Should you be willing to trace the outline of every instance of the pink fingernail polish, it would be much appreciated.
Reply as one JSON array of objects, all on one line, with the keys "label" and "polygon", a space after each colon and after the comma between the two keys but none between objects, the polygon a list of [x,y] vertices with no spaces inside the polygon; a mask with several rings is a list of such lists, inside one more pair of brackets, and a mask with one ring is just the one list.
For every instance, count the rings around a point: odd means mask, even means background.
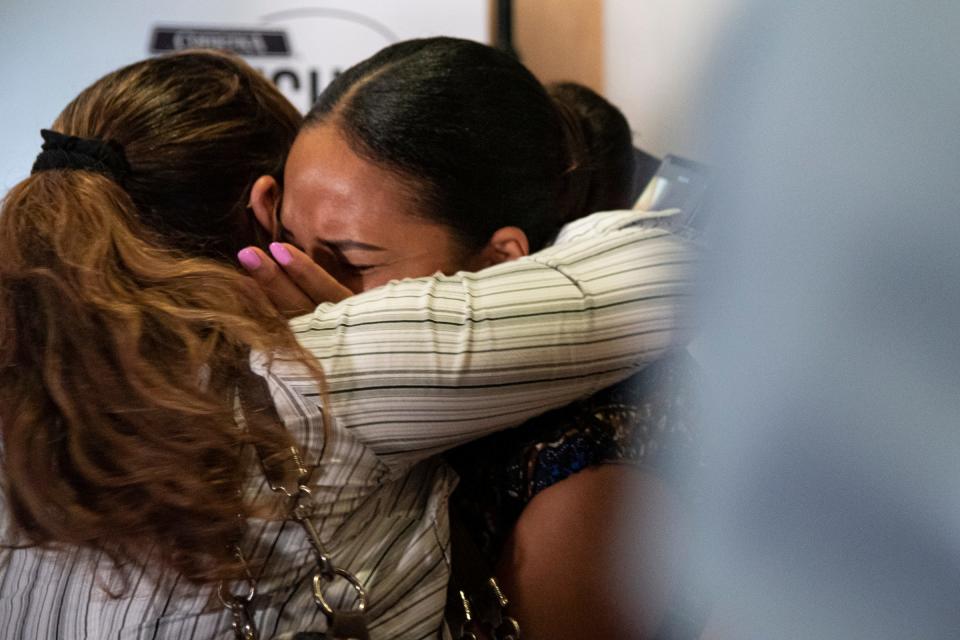
[{"label": "pink fingernail polish", "polygon": [[261,265],[261,260],[255,251],[251,248],[246,248],[238,251],[237,258],[243,267],[251,271],[258,269]]},{"label": "pink fingernail polish", "polygon": [[269,248],[271,253],[278,263],[284,266],[290,265],[293,259],[292,256],[286,247],[281,243],[274,242],[270,244]]}]

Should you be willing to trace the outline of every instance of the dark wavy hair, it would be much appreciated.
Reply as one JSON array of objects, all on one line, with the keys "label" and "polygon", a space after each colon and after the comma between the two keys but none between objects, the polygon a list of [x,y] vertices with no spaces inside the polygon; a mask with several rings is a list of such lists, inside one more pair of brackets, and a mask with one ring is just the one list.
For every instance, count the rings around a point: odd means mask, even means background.
[{"label": "dark wavy hair", "polygon": [[292,443],[286,431],[262,435],[238,429],[233,408],[237,380],[249,375],[250,350],[290,353],[319,377],[319,373],[267,299],[224,260],[256,235],[245,211],[248,186],[262,173],[278,174],[300,122],[299,113],[258,73],[233,55],[199,51],[150,59],[122,68],[96,81],[67,106],[51,128],[64,134],[120,143],[131,169],[122,186],[102,173],[73,169],[40,170],[14,187],[5,197],[0,215],[0,404],[4,485],[18,543],[48,546],[78,545],[106,551],[121,565],[139,565],[151,554],[195,582],[242,575],[227,545],[238,536],[238,519],[253,514],[241,493],[248,472],[243,445],[251,443],[278,454]]},{"label": "dark wavy hair", "polygon": [[587,193],[584,200],[581,215],[598,211],[629,208],[633,205],[636,164],[632,133],[627,120],[621,111],[602,96],[586,86],[571,82],[561,82],[548,85],[547,90],[554,99],[565,106],[577,118],[586,150],[581,169],[589,175]]}]

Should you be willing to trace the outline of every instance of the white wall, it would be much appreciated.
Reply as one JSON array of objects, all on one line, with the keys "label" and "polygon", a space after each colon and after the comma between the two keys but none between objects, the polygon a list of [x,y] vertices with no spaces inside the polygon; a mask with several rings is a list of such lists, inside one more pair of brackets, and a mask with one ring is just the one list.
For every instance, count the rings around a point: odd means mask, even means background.
[{"label": "white wall", "polygon": [[702,75],[709,64],[716,40],[723,32],[731,13],[740,0],[605,0],[604,11],[605,51],[605,89],[607,97],[622,109],[633,127],[637,145],[658,155],[674,153],[700,159],[705,152],[704,145],[692,128],[695,106],[692,102],[701,87]]},{"label": "white wall", "polygon": [[488,0],[163,0],[93,0],[73,2],[62,0],[0,0],[0,85],[4,90],[0,106],[0,140],[4,141],[0,161],[0,194],[27,175],[40,146],[39,129],[48,127],[69,100],[102,74],[150,54],[150,35],[156,25],[241,29],[282,30],[291,44],[288,56],[249,56],[250,63],[271,75],[280,70],[290,70],[278,84],[300,109],[308,108],[311,74],[316,73],[320,87],[328,82],[334,70],[345,68],[397,40],[434,35],[448,35],[488,41]]}]

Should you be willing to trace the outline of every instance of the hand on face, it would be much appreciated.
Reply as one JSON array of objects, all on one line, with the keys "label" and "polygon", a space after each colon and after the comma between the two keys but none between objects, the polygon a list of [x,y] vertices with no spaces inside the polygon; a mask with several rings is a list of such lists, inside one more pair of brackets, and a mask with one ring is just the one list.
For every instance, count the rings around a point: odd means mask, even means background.
[{"label": "hand on face", "polygon": [[326,302],[338,302],[352,295],[351,291],[336,280],[308,256],[294,246],[284,243],[273,243],[269,246],[271,257],[257,247],[248,247],[238,252],[238,260],[283,315],[288,318],[312,312],[319,304]]},{"label": "hand on face", "polygon": [[277,240],[297,247],[353,292],[360,292],[399,279],[432,275],[437,272],[450,274],[471,267],[449,228],[426,216],[415,193],[417,185],[392,171],[357,155],[334,126],[319,125],[300,132],[290,151],[285,167],[282,193],[277,181],[267,176],[260,178],[252,187],[250,205],[261,225]]},{"label": "hand on face", "polygon": [[284,171],[283,199],[277,179],[264,175],[252,186],[250,206],[261,225],[276,239],[285,242],[270,245],[279,266],[262,251],[251,247],[240,252],[239,260],[287,316],[310,311],[320,302],[337,300],[400,279],[476,270],[528,254],[527,236],[517,227],[504,227],[494,232],[484,249],[472,252],[464,251],[450,228],[430,218],[414,193],[416,185],[392,172],[356,154],[334,126],[318,125],[300,133],[290,151]]}]

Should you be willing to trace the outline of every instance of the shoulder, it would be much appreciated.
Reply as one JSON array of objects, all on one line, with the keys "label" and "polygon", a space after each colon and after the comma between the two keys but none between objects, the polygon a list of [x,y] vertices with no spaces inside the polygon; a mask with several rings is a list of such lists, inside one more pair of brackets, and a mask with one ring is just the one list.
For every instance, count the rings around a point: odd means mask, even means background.
[{"label": "shoulder", "polygon": [[631,209],[598,212],[576,220],[564,226],[559,233],[554,244],[557,245],[593,237],[607,235],[628,229],[670,229],[680,218],[678,209],[673,209],[661,211],[647,211]]}]

